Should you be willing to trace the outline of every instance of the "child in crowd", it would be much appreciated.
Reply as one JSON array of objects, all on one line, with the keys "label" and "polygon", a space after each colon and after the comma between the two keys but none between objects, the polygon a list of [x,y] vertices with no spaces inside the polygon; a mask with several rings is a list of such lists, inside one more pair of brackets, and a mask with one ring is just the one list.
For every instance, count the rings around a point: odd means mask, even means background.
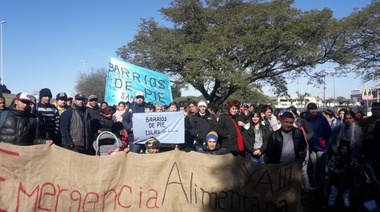
[{"label": "child in crowd", "polygon": [[149,137],[145,143],[146,150],[145,153],[148,154],[154,154],[159,153],[160,147],[161,145],[160,141],[159,141],[154,137],[150,137],[150,139]]},{"label": "child in crowd", "polygon": [[206,138],[206,142],[203,145],[203,152],[204,152],[208,154],[213,154],[217,155],[228,154],[229,152],[229,150],[225,148],[221,148],[220,144],[218,142],[218,135],[215,131],[211,131],[207,134]]},{"label": "child in crowd", "polygon": [[355,171],[355,169],[358,165],[357,161],[351,156],[351,151],[350,142],[341,140],[338,149],[338,153],[332,157],[328,165],[330,173],[331,191],[328,200],[328,206],[331,207],[335,205],[335,201],[338,196],[340,192],[342,192],[344,203],[344,207],[348,209],[351,207],[350,200],[350,189],[353,183],[353,178]]}]

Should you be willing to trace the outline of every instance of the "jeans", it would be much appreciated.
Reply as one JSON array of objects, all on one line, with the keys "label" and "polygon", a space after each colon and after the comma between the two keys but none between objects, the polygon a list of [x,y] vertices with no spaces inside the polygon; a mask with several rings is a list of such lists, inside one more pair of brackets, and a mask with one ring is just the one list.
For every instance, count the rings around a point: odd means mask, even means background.
[{"label": "jeans", "polygon": [[254,157],[251,155],[249,159],[251,159],[249,160],[257,163],[262,164],[266,163],[265,162],[264,159],[264,155],[261,155],[261,156],[257,158],[258,157]]},{"label": "jeans", "polygon": [[319,189],[325,190],[326,189],[326,185],[325,180],[326,174],[327,160],[326,162],[327,153],[319,151],[317,152],[314,151],[310,152],[310,159],[312,164],[313,170],[313,172],[312,177],[315,183],[316,188]]},{"label": "jeans", "polygon": [[195,151],[199,152],[203,152],[204,151],[203,148],[203,144],[199,143],[200,142],[195,142],[194,147]]},{"label": "jeans", "polygon": [[[331,188],[331,192],[328,199],[328,205],[332,206],[335,205],[335,201],[339,194],[339,190],[340,191],[338,187],[334,185],[332,185]],[[349,208],[350,206],[350,189],[348,188],[344,188],[346,189],[340,189],[342,190],[342,194],[344,203],[344,207]]]},{"label": "jeans", "polygon": [[302,168],[302,174],[301,178],[302,178],[303,191],[305,192],[309,192],[310,190],[310,185],[308,173],[307,173],[309,161],[309,153],[307,150],[307,154],[303,163]]},{"label": "jeans", "polygon": [[136,153],[140,153],[142,149],[144,152],[145,150],[145,145],[140,144],[136,144],[133,142],[129,142],[130,151]]}]

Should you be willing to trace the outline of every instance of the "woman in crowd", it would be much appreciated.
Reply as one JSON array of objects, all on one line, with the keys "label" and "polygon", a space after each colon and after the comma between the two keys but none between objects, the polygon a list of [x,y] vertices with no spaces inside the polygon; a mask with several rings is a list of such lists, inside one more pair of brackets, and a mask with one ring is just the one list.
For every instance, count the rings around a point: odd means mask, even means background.
[{"label": "woman in crowd", "polygon": [[352,150],[352,156],[356,158],[357,159],[359,159],[360,155],[360,151],[362,143],[363,137],[362,129],[355,121],[355,113],[352,111],[347,111],[344,116],[343,123],[338,127],[334,128],[332,135],[330,139],[330,149],[332,152],[332,154],[337,154],[338,152],[337,148],[342,140],[347,141],[348,141]]},{"label": "woman in crowd", "polygon": [[324,109],[322,112],[323,116],[325,117],[329,124],[332,130],[337,126],[338,126],[338,121],[334,113],[331,109]]},{"label": "woman in crowd", "polygon": [[226,107],[227,113],[220,115],[218,121],[216,131],[218,133],[221,144],[221,146],[227,149],[234,154],[238,154],[245,158],[244,145],[244,140],[242,132],[243,132],[245,123],[245,115],[240,113],[240,102],[237,100],[232,100],[227,103]]},{"label": "woman in crowd", "polygon": [[208,154],[220,155],[224,154],[228,154],[230,152],[226,149],[224,148],[222,148],[218,142],[218,134],[214,131],[210,131],[207,135],[205,140],[207,141],[203,144],[203,148],[201,152],[204,152]]},{"label": "woman in crowd", "polygon": [[125,102],[121,101],[122,102],[119,102],[117,106],[117,110],[113,115],[113,120],[116,122],[122,122],[123,116],[126,110],[126,107]]},{"label": "woman in crowd", "polygon": [[115,108],[111,106],[108,106],[102,109],[100,114],[99,115],[100,130],[98,130],[98,133],[100,133],[104,131],[112,131],[112,126],[113,128],[114,121],[112,118],[112,117],[115,112]]},{"label": "woman in crowd", "polygon": [[318,109],[315,103],[312,102],[307,105],[307,111],[305,117],[306,121],[307,120],[314,132],[314,135],[308,140],[309,144],[309,149],[310,159],[312,163],[313,170],[312,175],[312,179],[317,189],[322,192],[325,188],[326,184],[325,183],[325,178],[327,163],[326,158],[327,160],[328,143],[332,131],[330,126],[326,119]]},{"label": "woman in crowd", "polygon": [[245,131],[244,132],[244,145],[248,154],[247,153],[247,158],[254,162],[260,163],[263,164],[264,162],[264,155],[268,138],[271,132],[271,129],[269,125],[264,123],[259,111],[252,111],[251,113],[250,124],[249,128]]}]

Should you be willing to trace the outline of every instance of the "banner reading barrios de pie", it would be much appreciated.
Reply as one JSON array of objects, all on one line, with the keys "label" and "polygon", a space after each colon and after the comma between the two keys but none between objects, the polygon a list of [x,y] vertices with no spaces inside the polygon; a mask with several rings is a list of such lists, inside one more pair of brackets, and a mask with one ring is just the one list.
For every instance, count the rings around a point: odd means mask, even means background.
[{"label": "banner reading barrios de pie", "polygon": [[145,97],[145,101],[156,104],[169,105],[169,103],[173,101],[169,78],[168,75],[142,67],[111,57],[109,64],[109,68],[106,81],[105,96],[105,101],[112,105],[117,105],[121,101],[128,102],[126,101],[133,102],[136,92],[143,92]]},{"label": "banner reading barrios de pie", "polygon": [[184,123],[184,117],[183,112],[162,112],[158,113],[154,112],[148,113],[138,113],[134,114],[132,120],[133,126],[134,138],[138,143],[142,143],[146,141],[150,137],[154,137],[162,143],[177,144],[184,143],[185,136]]}]

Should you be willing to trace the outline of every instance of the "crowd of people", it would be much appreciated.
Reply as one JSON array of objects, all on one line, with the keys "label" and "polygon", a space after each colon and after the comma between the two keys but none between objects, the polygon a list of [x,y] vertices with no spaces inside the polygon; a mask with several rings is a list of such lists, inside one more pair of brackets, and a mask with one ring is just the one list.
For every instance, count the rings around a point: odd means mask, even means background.
[{"label": "crowd of people", "polygon": [[[135,142],[132,118],[134,113],[142,113],[182,111],[185,118],[185,137],[183,143],[174,148],[179,150],[194,151],[210,154],[230,154],[243,157],[257,164],[276,164],[302,160],[302,196],[309,198],[312,191],[324,198],[327,207],[333,207],[338,203],[337,198],[341,195],[343,208],[352,208],[351,200],[353,195],[363,197],[359,201],[364,204],[369,198],[371,192],[379,196],[380,157],[378,153],[380,146],[380,103],[373,102],[372,115],[368,117],[343,108],[339,109],[336,114],[332,109],[320,110],[314,102],[309,103],[305,111],[299,111],[293,106],[288,108],[276,109],[269,105],[242,105],[237,99],[227,102],[224,113],[218,113],[217,109],[203,100],[184,103],[173,102],[166,106],[145,102],[144,93],[138,91],[132,103],[120,101],[117,105],[110,105],[106,102],[99,102],[95,93],[87,97],[77,93],[73,98],[64,92],[57,93],[54,103],[51,103],[53,96],[50,89],[44,88],[39,91],[38,99],[26,93],[19,93],[7,108],[4,96],[0,98],[0,141],[16,145],[54,144],[82,154],[95,155],[94,140],[103,132],[108,131],[114,133],[123,142],[112,154],[119,152],[127,152],[154,154],[166,148],[168,141],[162,142],[151,136],[143,145]],[[354,189],[354,183],[371,183],[371,191]],[[355,194],[355,192],[366,192],[369,196],[362,194]]]}]

